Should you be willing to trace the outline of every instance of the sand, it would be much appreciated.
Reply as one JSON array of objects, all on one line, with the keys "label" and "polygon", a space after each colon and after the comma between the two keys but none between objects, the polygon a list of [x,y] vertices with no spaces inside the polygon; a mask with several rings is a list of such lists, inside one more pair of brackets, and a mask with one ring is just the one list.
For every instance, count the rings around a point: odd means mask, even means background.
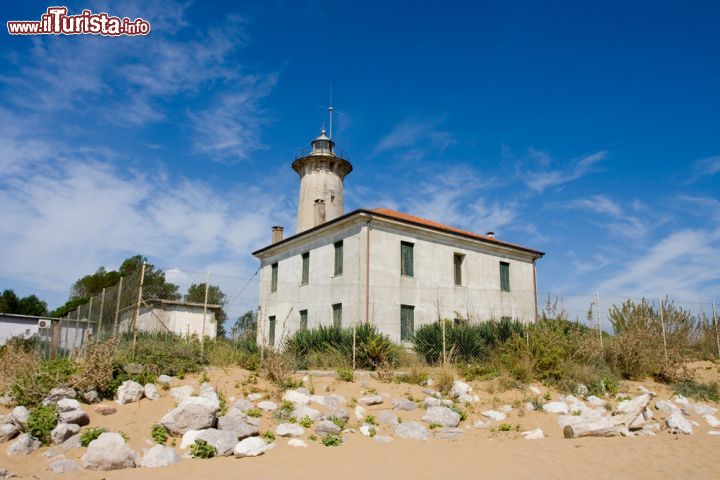
[{"label": "sand", "polygon": [[[673,478],[720,479],[720,436],[708,436],[709,427],[701,417],[693,413],[690,418],[700,424],[693,435],[684,436],[662,431],[656,437],[564,439],[555,414],[537,412],[524,413],[517,405],[532,395],[529,391],[512,390],[500,392],[495,382],[473,382],[474,392],[481,400],[468,409],[468,420],[462,423],[464,433],[456,440],[432,440],[424,442],[394,438],[391,443],[381,443],[356,433],[346,435],[347,441],[340,447],[327,447],[306,438],[312,433],[309,429],[304,436],[309,448],[289,448],[286,439],[278,438],[276,447],[261,457],[237,459],[231,457],[202,460],[186,458],[174,466],[152,469],[140,468],[109,472],[84,472],[56,475],[47,469],[48,460],[42,456],[45,448],[25,457],[7,457],[4,451],[10,443],[1,445],[0,467],[26,478],[138,479],[219,478],[309,479],[326,478],[360,479],[375,478],[406,478],[425,479],[445,477],[454,479],[501,478],[507,479],[546,478]],[[82,406],[90,415],[92,425],[126,433],[130,447],[140,453],[151,446],[150,427],[175,405],[167,391],[161,390],[161,399],[154,402],[144,399],[136,403],[121,405],[111,401],[101,402],[118,408],[117,414],[104,417],[94,412],[95,406]],[[390,408],[390,399],[407,395],[416,399],[425,398],[420,386],[379,382],[374,378],[358,376],[353,383],[342,382],[332,377],[312,377],[316,394],[339,393],[349,400],[361,396],[363,382],[367,380],[367,387],[390,396],[383,405],[369,407],[367,413]],[[249,372],[238,369],[212,369],[207,372],[212,384],[227,397],[239,398],[255,389],[275,395],[274,389],[264,382],[242,385],[250,376]],[[473,428],[472,424],[483,410],[513,403],[517,406],[504,422],[522,431],[541,427],[547,438],[533,441],[523,439],[517,431],[504,432]],[[622,386],[634,396],[640,383],[657,392],[660,398],[671,398],[671,392],[664,386],[651,382],[629,383]],[[703,363],[694,365],[706,381],[719,379],[717,365]],[[260,431],[273,430],[276,422],[269,413],[264,413]],[[417,420],[423,412],[418,410],[413,412],[396,412],[404,421]],[[188,377],[172,385],[200,385],[198,376]],[[79,459],[85,449],[78,449],[67,454],[65,458]],[[391,434],[391,428],[378,427],[379,434]],[[351,422],[357,425],[351,412]]]}]

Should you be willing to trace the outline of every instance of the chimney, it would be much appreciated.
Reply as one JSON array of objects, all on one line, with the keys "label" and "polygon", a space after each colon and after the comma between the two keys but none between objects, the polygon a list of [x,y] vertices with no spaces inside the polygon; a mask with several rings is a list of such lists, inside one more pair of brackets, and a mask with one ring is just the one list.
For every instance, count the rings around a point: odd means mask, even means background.
[{"label": "chimney", "polygon": [[317,226],[325,223],[326,217],[326,210],[325,201],[322,199],[316,199],[314,202],[314,225],[312,226]]},{"label": "chimney", "polygon": [[488,231],[486,234],[487,237],[491,238],[495,238],[495,232],[491,231]]},{"label": "chimney", "polygon": [[273,244],[279,242],[283,240],[283,230],[284,230],[282,226],[273,226],[272,229],[272,242]]}]

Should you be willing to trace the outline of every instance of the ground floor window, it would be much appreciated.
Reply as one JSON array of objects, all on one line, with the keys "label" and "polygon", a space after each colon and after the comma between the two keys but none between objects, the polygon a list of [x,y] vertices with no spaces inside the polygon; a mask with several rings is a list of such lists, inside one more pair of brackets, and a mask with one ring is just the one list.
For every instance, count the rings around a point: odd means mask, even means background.
[{"label": "ground floor window", "polygon": [[406,305],[401,305],[400,331],[400,335],[401,341],[411,341],[413,337],[414,333],[414,306]]},{"label": "ground floor window", "polygon": [[274,346],[275,340],[275,333],[276,317],[274,316],[270,316],[269,319],[269,329],[268,338],[269,344],[270,346]]},{"label": "ground floor window", "polygon": [[308,312],[307,310],[300,310],[299,315],[300,313],[300,322],[299,329],[305,331],[303,330],[307,330]]},{"label": "ground floor window", "polygon": [[332,304],[333,322],[333,326],[338,329],[342,327],[342,304],[334,304],[333,306]]}]

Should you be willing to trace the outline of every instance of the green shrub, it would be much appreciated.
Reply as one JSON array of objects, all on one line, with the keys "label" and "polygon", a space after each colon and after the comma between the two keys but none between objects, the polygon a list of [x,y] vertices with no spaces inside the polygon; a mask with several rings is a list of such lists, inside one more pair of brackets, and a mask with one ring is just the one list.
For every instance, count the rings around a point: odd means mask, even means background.
[{"label": "green shrub", "polygon": [[327,419],[332,422],[342,430],[344,429],[348,421],[343,418],[332,416]]},{"label": "green shrub", "polygon": [[215,457],[217,453],[217,449],[213,446],[209,444],[204,440],[199,439],[190,445],[190,453],[191,457],[201,459],[207,459]]},{"label": "green shrub", "polygon": [[464,363],[460,363],[457,367],[459,373],[465,381],[485,380],[489,380],[498,376],[498,373],[496,368],[490,364],[480,364],[476,363],[470,364]]},{"label": "green shrub", "polygon": [[499,430],[505,432],[511,431],[513,427],[512,426],[512,425],[508,423],[504,423],[499,426]]},{"label": "green shrub", "polygon": [[427,427],[431,430],[438,429],[438,428],[442,428],[442,425],[438,423],[432,423]]},{"label": "green shrub", "polygon": [[224,367],[232,365],[237,365],[246,369],[256,371],[260,366],[260,350],[256,343],[254,338],[247,336],[242,336],[236,340],[222,339],[217,339],[213,341],[206,341],[205,348],[205,353],[208,364],[216,366]]},{"label": "green shrub", "polygon": [[36,407],[30,411],[30,415],[28,421],[28,433],[39,440],[42,444],[46,445],[50,443],[50,432],[57,426],[58,420],[58,414],[55,406],[49,405],[51,406],[40,406]]},{"label": "green shrub", "polygon": [[371,415],[367,415],[364,419],[364,422],[369,425],[377,425],[377,422],[375,416]]},{"label": "green shrub", "polygon": [[48,394],[52,388],[69,386],[72,377],[77,372],[77,368],[75,364],[71,359],[58,357],[58,358],[47,360],[43,360],[37,368],[28,369],[19,372],[10,388],[10,393],[15,403],[29,408],[40,404]]},{"label": "green shrub", "polygon": [[146,333],[140,332],[137,337],[137,341],[134,356],[132,345],[132,336],[127,334],[117,346],[116,361],[122,365],[133,364],[140,364],[148,371],[156,375],[163,374],[178,376],[183,373],[197,373],[208,363],[203,359],[200,341],[194,337],[181,336],[170,333]]},{"label": "green shrub", "polygon": [[90,428],[83,431],[80,436],[80,440],[81,446],[86,447],[94,440],[96,440],[103,433],[107,431],[104,427],[96,427],[94,428]]},{"label": "green shrub", "polygon": [[335,435],[331,434],[326,436],[322,438],[322,444],[325,446],[340,446],[343,442],[342,437],[339,435]]},{"label": "green shrub", "polygon": [[353,382],[354,378],[354,375],[353,370],[350,369],[340,368],[338,369],[337,370],[337,374],[339,379],[346,382]]},{"label": "green shrub", "polygon": [[262,416],[262,410],[258,408],[252,408],[245,411],[246,415],[252,417],[258,418]]},{"label": "green shrub", "polygon": [[262,435],[262,438],[267,442],[269,443],[275,441],[276,437],[274,433],[273,432],[268,430],[269,431],[265,431]]},{"label": "green shrub", "polygon": [[158,444],[165,444],[169,436],[169,433],[166,427],[160,424],[155,424],[152,428],[151,433],[153,440]]},{"label": "green shrub", "polygon": [[677,394],[692,398],[698,400],[720,402],[720,389],[717,383],[707,384],[698,382],[694,380],[687,380],[674,384],[673,387]]},{"label": "green shrub", "polygon": [[297,422],[303,427],[306,428],[310,428],[313,424],[314,423],[312,419],[310,417],[306,416]]}]

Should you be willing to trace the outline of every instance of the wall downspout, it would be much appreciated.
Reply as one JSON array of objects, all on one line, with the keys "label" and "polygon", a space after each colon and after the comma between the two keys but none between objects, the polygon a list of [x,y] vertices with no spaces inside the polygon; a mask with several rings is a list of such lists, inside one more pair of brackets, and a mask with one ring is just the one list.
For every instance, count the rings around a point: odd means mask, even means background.
[{"label": "wall downspout", "polygon": [[366,267],[365,290],[365,323],[368,324],[369,322],[369,292],[370,270],[370,255],[371,251],[370,246],[370,227],[371,219],[368,219],[366,226]]},{"label": "wall downspout", "polygon": [[538,321],[538,303],[537,290],[536,267],[536,262],[537,258],[533,258],[532,262],[533,268],[533,275],[534,297],[534,301],[535,313],[534,317],[536,324]]}]

